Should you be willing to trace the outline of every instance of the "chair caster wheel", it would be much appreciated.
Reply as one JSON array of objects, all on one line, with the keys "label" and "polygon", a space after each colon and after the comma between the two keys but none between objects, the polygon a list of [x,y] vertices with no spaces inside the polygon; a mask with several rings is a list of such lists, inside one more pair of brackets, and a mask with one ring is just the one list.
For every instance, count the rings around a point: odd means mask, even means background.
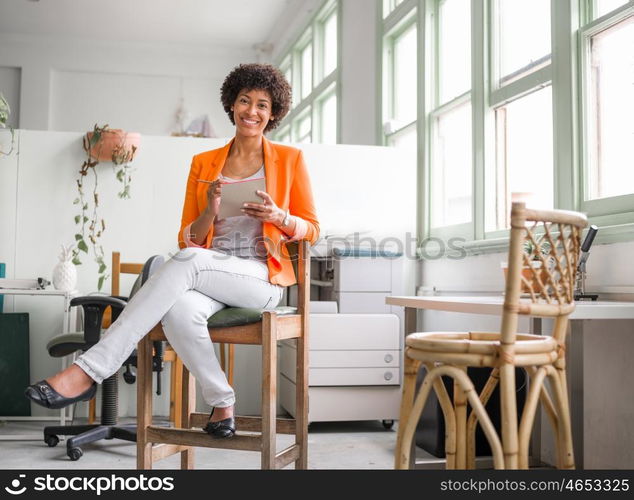
[{"label": "chair caster wheel", "polygon": [[59,437],[56,435],[46,435],[44,439],[45,443],[50,447],[56,447],[59,442]]},{"label": "chair caster wheel", "polygon": [[394,420],[382,420],[382,424],[385,429],[388,430],[392,429],[392,428],[394,424]]},{"label": "chair caster wheel", "polygon": [[67,454],[72,461],[76,461],[80,459],[83,455],[83,450],[82,452],[81,448],[75,447],[76,448],[72,448],[68,449]]}]

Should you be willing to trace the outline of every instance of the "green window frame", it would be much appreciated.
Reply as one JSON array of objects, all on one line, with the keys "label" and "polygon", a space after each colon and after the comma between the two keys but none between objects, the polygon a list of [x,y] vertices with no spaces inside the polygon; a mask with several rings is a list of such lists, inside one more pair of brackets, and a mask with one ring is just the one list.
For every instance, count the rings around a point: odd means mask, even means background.
[{"label": "green window frame", "polygon": [[[486,184],[496,163],[496,140],[495,109],[550,85],[552,94],[553,200],[555,208],[587,212],[590,222],[601,227],[597,241],[603,243],[634,240],[634,195],[594,200],[585,200],[586,154],[587,89],[586,74],[588,44],[592,34],[634,12],[634,0],[622,1],[622,5],[597,17],[597,2],[609,0],[550,0],[552,53],[541,60],[533,61],[518,74],[499,85],[494,29],[497,0],[471,0],[471,82],[473,181],[473,219],[471,224],[431,228],[430,204],[433,119],[447,107],[459,105],[465,94],[448,103],[436,104],[437,82],[435,71],[438,43],[435,32],[438,0],[404,0],[398,4],[389,0],[382,0],[378,3],[379,27],[382,39],[380,82],[382,86],[381,109],[382,115],[377,132],[383,144],[388,145],[401,134],[416,126],[418,178],[418,241],[432,236],[446,238],[457,236],[465,238],[464,248],[471,254],[503,251],[508,246],[508,229],[490,230],[486,226]],[[394,38],[409,23],[416,23],[418,48],[417,120],[395,127],[390,124],[393,102],[393,61],[389,58]]]},{"label": "green window frame", "polygon": [[[341,9],[340,2],[336,0],[326,0],[310,21],[301,35],[279,58],[278,65],[287,76],[290,74],[294,100],[291,109],[278,128],[272,134],[272,140],[298,142],[296,141],[319,143],[326,135],[325,126],[336,127],[336,143],[340,138],[340,94],[338,81],[340,71]],[[333,27],[331,23],[335,23],[337,41],[335,45],[335,67],[327,73],[326,68],[327,58],[325,52],[328,47],[325,31]],[[336,123],[327,125],[323,118],[323,103],[334,94],[337,102]],[[310,121],[310,132],[308,135],[300,133],[300,127],[308,117]],[[310,82],[302,81],[307,72],[304,67],[308,58],[310,59]]]},{"label": "green window frame", "polygon": [[[591,88],[591,43],[593,36],[634,17],[634,1],[625,2],[619,7],[598,17],[597,12],[597,1],[588,0],[585,4],[586,21],[579,30],[579,47],[580,127],[581,138],[579,152],[581,167],[578,198],[580,209],[587,214],[592,222],[607,229],[603,234],[611,241],[634,240],[634,186],[631,194],[594,199],[590,199],[589,172],[592,167],[590,156],[590,121],[593,117],[590,108]],[[631,157],[625,161],[632,162]]]}]

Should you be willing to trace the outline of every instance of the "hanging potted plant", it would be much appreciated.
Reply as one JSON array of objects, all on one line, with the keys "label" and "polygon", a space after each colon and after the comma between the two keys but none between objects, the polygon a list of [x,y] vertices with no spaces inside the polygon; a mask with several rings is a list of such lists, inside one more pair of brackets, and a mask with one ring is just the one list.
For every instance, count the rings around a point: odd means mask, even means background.
[{"label": "hanging potted plant", "polygon": [[[80,226],[75,236],[77,246],[73,251],[73,263],[77,265],[82,264],[79,258],[80,252],[89,253],[89,245],[92,246],[94,258],[98,265],[98,290],[100,291],[105,280],[110,276],[106,274],[107,266],[104,260],[104,252],[99,240],[106,228],[105,220],[99,216],[98,174],[96,168],[100,161],[107,161],[112,163],[117,180],[122,183],[123,187],[122,191],[118,193],[119,198],[130,199],[131,168],[129,164],[134,158],[140,142],[140,134],[126,132],[119,129],[109,129],[107,125],[101,126],[95,125],[93,131],[87,133],[83,139],[83,147],[86,152],[87,156],[82,165],[76,182],[78,191],[78,196],[73,203],[79,206],[80,213],[74,216],[75,225]],[[86,196],[85,187],[85,182],[90,171],[92,175],[92,196]]]}]

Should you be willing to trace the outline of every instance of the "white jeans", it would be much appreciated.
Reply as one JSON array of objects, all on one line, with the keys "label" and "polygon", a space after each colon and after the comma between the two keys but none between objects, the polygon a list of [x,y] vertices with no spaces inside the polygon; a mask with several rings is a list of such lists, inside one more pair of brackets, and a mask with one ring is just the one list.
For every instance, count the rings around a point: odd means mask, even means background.
[{"label": "white jeans", "polygon": [[135,348],[138,343],[160,320],[167,339],[188,369],[201,385],[204,400],[211,406],[226,407],[235,404],[235,394],[217,360],[207,328],[207,319],[226,306],[271,309],[276,307],[281,300],[284,288],[270,283],[268,277],[268,269],[265,262],[231,256],[213,250],[198,248],[184,248],[156,271],[132,298],[119,317],[102,336],[101,340],[74,362],[98,383],[115,373]]}]

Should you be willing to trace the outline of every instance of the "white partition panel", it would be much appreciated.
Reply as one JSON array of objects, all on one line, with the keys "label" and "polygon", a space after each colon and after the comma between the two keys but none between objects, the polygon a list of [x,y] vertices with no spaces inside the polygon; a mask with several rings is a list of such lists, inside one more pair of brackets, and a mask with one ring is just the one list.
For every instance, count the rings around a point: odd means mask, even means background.
[{"label": "white partition panel", "polygon": [[[76,231],[74,216],[79,213],[73,202],[77,195],[75,181],[85,155],[81,143],[82,135],[77,133],[21,130],[18,154],[0,158],[0,261],[8,263],[9,277],[24,278],[43,276],[50,280],[62,244],[72,244]],[[122,200],[117,197],[121,184],[114,178],[112,164],[102,163],[98,166],[100,213],[107,223],[102,242],[108,264],[113,250],[120,250],[123,261],[142,262],[155,253],[168,257],[177,250],[177,237],[187,176],[193,154],[226,145],[227,139],[207,139],[142,136],[139,151],[133,163],[131,200]],[[324,235],[368,231],[375,235],[398,235],[415,228],[415,173],[395,149],[379,147],[303,145]],[[35,381],[50,375],[59,368],[59,361],[48,356],[44,345],[61,329],[61,306],[52,299],[48,300],[23,297],[15,300],[15,310],[31,312],[31,379]],[[259,408],[259,349],[244,348],[237,351],[236,384],[239,412],[255,415]],[[78,266],[78,289],[83,293],[96,292],[97,266],[92,257],[81,253],[82,266]],[[121,414],[135,414],[134,386],[126,386],[122,381],[120,402]],[[157,413],[167,413],[168,377],[166,372],[164,379],[164,395],[157,403]],[[90,174],[85,183],[86,196],[92,183]],[[102,291],[110,292],[110,281],[106,281]],[[123,280],[122,289],[130,285],[132,280]],[[34,414],[47,411],[34,407]]]}]

